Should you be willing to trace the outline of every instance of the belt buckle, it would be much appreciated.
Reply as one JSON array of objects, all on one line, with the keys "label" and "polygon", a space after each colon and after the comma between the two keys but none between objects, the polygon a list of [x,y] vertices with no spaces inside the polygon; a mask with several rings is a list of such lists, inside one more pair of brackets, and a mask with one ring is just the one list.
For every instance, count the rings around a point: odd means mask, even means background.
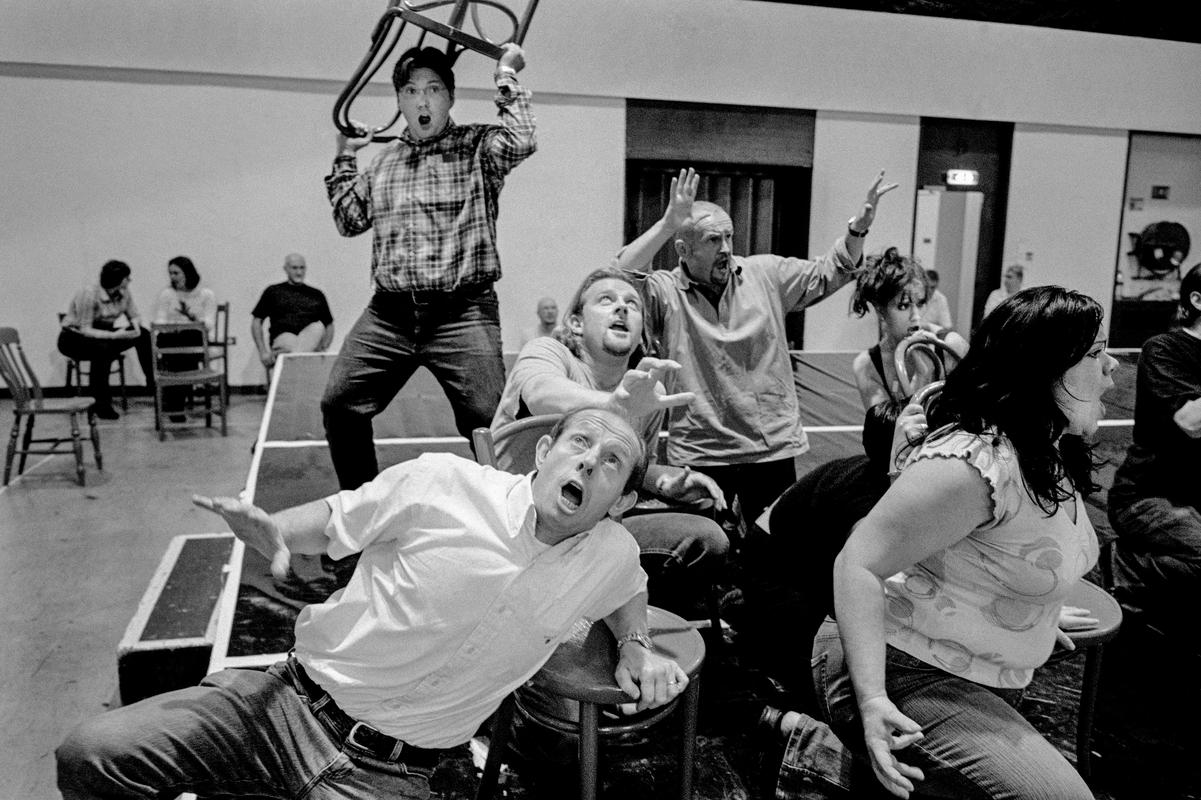
[{"label": "belt buckle", "polygon": [[346,737],[346,741],[366,751],[374,753],[374,749],[367,743],[362,741],[357,740],[356,735],[360,730],[375,730],[361,721],[355,721]]},{"label": "belt buckle", "polygon": [[[381,733],[371,726],[361,721],[355,721],[346,737],[347,742],[377,757],[387,761],[398,761],[401,753],[405,746],[401,741]],[[357,739],[356,735],[360,730],[373,733],[393,743],[390,751],[386,753],[379,748],[384,743],[378,741],[371,743]]]}]

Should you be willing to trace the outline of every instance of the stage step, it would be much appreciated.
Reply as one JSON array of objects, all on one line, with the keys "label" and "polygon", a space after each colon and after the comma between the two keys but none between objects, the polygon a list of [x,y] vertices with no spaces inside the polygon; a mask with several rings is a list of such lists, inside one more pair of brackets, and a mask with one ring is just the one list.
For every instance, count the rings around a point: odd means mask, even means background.
[{"label": "stage step", "polygon": [[232,533],[218,533],[182,535],[173,538],[160,562],[118,647],[118,685],[121,702],[126,705],[156,694],[197,684],[206,674],[215,636],[218,600],[229,571],[229,562],[235,539]]}]

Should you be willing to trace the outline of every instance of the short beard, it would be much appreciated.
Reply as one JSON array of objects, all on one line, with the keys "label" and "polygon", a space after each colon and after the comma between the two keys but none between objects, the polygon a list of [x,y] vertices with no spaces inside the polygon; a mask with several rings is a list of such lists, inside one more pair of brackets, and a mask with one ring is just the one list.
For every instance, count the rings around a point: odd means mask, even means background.
[{"label": "short beard", "polygon": [[632,340],[624,349],[620,349],[608,343],[607,339],[602,339],[602,350],[608,355],[616,357],[628,357],[637,345]]}]

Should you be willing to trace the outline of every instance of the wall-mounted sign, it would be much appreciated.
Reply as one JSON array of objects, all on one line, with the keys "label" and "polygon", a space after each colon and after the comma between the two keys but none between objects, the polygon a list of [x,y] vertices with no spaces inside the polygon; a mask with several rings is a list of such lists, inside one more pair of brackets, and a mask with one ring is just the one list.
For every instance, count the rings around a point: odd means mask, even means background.
[{"label": "wall-mounted sign", "polygon": [[1153,185],[1151,188],[1151,199],[1169,199],[1169,195],[1170,187],[1165,185]]},{"label": "wall-mounted sign", "polygon": [[959,169],[951,169],[946,171],[945,176],[945,182],[947,186],[968,187],[973,187],[979,185],[979,172],[975,170]]}]

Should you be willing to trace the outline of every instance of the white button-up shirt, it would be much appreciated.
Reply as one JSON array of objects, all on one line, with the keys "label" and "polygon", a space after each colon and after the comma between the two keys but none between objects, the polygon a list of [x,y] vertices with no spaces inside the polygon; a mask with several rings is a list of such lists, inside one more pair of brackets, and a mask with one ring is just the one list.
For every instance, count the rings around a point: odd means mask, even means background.
[{"label": "white button-up shirt", "polygon": [[428,454],[388,469],[367,485],[330,496],[329,555],[337,559],[361,551],[360,561],[348,585],[325,602],[304,608],[296,624],[296,655],[311,677],[328,691],[346,714],[419,747],[450,747],[466,742],[509,692],[533,676],[580,618],[601,619],[646,589],[646,577],[639,565],[637,544],[624,528],[610,519],[557,545],[548,546],[534,538],[535,513],[529,476],[511,475],[447,454]]}]

